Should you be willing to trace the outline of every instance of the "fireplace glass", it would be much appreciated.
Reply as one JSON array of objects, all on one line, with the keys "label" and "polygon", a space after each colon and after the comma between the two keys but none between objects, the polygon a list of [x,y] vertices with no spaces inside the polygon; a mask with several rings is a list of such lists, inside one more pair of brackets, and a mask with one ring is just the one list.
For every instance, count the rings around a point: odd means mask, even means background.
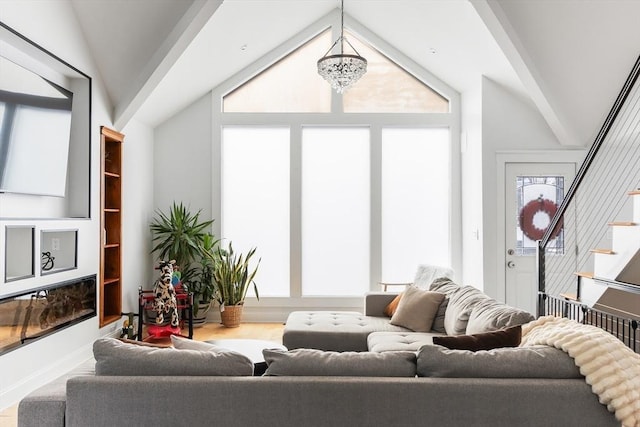
[{"label": "fireplace glass", "polygon": [[0,354],[13,350],[67,327],[96,316],[96,274],[55,284],[49,286],[4,297],[0,297]]}]

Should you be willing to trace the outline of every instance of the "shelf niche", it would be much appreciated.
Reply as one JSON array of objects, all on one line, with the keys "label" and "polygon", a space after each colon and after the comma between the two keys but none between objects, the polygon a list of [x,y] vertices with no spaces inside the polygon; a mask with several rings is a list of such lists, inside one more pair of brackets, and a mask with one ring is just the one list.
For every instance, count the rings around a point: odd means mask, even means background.
[{"label": "shelf niche", "polygon": [[122,283],[121,279],[122,267],[121,237],[122,211],[122,180],[121,171],[123,134],[101,126],[101,227],[102,233],[101,240],[100,285],[100,308],[99,312],[100,328],[121,319],[122,303]]}]

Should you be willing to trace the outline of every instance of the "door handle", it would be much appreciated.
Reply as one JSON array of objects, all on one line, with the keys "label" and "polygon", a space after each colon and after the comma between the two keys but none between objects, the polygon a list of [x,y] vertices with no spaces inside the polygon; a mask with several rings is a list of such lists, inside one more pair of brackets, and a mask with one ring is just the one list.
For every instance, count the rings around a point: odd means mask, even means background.
[{"label": "door handle", "polygon": [[515,264],[513,261],[508,261],[507,266],[507,267],[511,269],[515,268],[516,265]]}]

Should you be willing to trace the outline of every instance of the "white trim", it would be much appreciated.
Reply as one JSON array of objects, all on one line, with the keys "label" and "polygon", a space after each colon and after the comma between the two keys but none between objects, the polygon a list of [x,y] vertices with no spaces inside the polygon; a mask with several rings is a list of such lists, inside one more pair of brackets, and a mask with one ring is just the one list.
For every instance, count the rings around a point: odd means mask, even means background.
[{"label": "white trim", "polygon": [[586,150],[544,150],[536,151],[532,150],[520,151],[496,151],[496,178],[497,185],[496,189],[497,209],[496,273],[496,279],[497,283],[496,298],[501,301],[505,301],[506,297],[506,287],[504,269],[504,262],[506,250],[505,239],[506,234],[505,199],[504,195],[506,182],[505,181],[505,172],[506,164],[511,163],[572,163],[576,164],[576,171],[586,155]]}]

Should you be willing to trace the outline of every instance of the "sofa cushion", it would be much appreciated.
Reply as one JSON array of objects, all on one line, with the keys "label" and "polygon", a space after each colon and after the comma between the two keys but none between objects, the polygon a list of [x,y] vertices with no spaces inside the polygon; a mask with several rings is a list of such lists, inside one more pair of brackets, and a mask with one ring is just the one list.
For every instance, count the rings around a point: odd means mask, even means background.
[{"label": "sofa cushion", "polygon": [[122,342],[113,338],[103,338],[95,341],[93,347],[93,351],[96,362],[95,368],[96,374],[108,376],[112,375],[123,376],[129,375],[142,376],[164,376],[168,375],[181,376],[212,376],[217,375],[240,376],[253,374],[253,363],[246,357],[238,353],[194,350],[190,349],[162,348],[134,345]]},{"label": "sofa cushion", "polygon": [[412,352],[392,352],[382,353],[360,352],[334,352],[309,349],[299,349],[287,351],[272,349],[264,349],[263,354],[268,367],[265,375],[272,376],[355,376],[378,377],[414,377],[416,373],[416,354]]},{"label": "sofa cushion", "polygon": [[496,301],[492,299],[488,299],[477,303],[472,309],[467,324],[466,334],[474,334],[493,331],[527,323],[534,320],[534,316],[527,312]]},{"label": "sofa cushion", "polygon": [[417,365],[417,375],[423,377],[466,378],[553,378],[557,379],[574,378],[583,378],[571,357],[563,351],[549,346],[513,347],[473,352],[465,350],[452,350],[436,345],[425,345],[418,350]]},{"label": "sofa cushion", "polygon": [[242,356],[237,359],[242,359],[245,357],[241,355],[243,354],[237,352],[208,342],[198,341],[180,336],[172,335],[171,337],[171,341],[174,348],[182,350],[187,350],[210,351],[217,353],[230,353],[231,355]]},{"label": "sofa cushion", "polygon": [[424,345],[433,344],[433,337],[443,335],[443,334],[431,332],[426,333],[412,332],[372,332],[367,339],[368,350],[374,352],[401,351],[411,351],[416,352]]},{"label": "sofa cushion", "polygon": [[476,288],[469,286],[462,286],[449,295],[449,302],[445,313],[444,324],[447,335],[461,335],[466,333],[467,325],[471,313],[473,308],[477,303],[489,299],[486,295]]},{"label": "sofa cushion", "polygon": [[283,345],[289,349],[304,348],[311,348],[330,351],[367,351],[367,336],[372,332],[378,331],[401,332],[408,332],[407,328],[391,325],[387,316],[366,316],[357,312],[309,311],[296,311],[289,314],[283,333]]},{"label": "sofa cushion", "polygon": [[445,296],[444,294],[420,289],[415,286],[409,286],[403,294],[399,302],[398,307],[391,319],[390,323],[397,326],[401,326],[417,332],[426,332],[430,331],[439,306]]},{"label": "sofa cushion", "polygon": [[517,347],[520,343],[522,334],[520,325],[496,331],[469,335],[447,336],[437,336],[433,337],[433,344],[440,345],[452,349],[476,351],[483,350],[490,350],[495,348],[508,347]]}]

